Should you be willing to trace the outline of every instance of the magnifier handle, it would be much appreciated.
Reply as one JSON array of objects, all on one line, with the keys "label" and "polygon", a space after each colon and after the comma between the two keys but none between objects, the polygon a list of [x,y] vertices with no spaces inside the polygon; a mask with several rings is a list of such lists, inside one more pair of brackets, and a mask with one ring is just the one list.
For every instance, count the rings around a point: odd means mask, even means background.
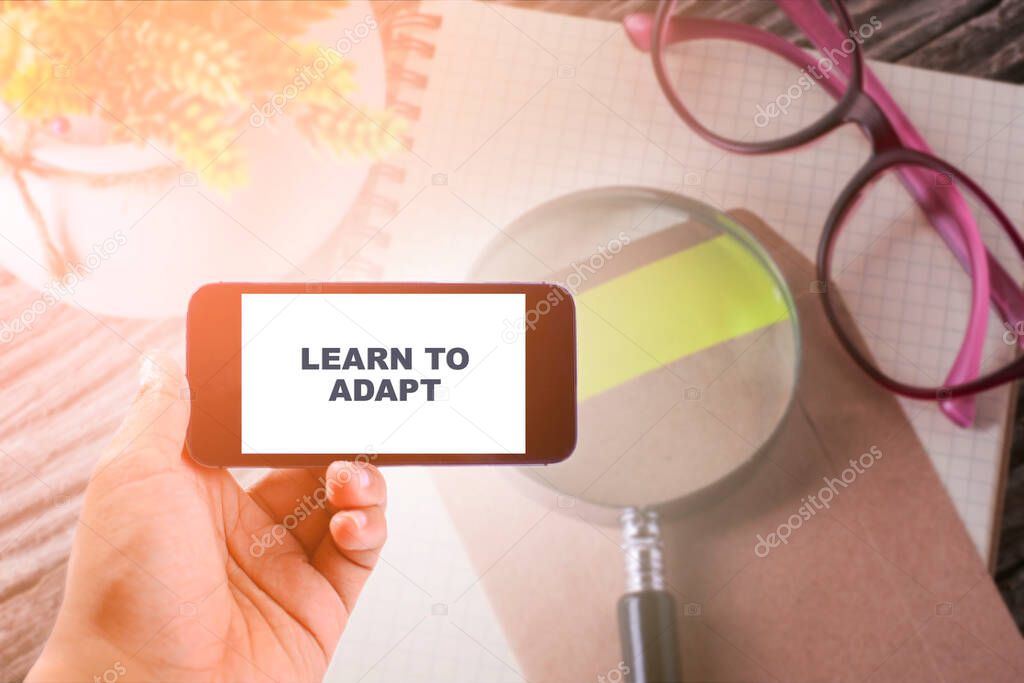
[{"label": "magnifier handle", "polygon": [[624,671],[627,683],[681,683],[682,678],[675,617],[675,602],[671,594],[664,590],[645,590],[623,594],[618,603],[618,618],[621,644],[624,663],[628,670]]}]

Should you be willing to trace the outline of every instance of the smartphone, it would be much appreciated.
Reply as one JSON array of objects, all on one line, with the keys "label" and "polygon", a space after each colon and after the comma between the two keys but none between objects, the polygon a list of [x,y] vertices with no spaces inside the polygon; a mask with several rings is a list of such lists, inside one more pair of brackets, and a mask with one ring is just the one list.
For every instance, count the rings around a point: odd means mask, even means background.
[{"label": "smartphone", "polygon": [[187,372],[192,406],[186,445],[191,458],[207,466],[263,467],[315,467],[337,460],[365,459],[377,465],[490,464],[547,464],[567,459],[576,443],[576,365],[575,310],[571,293],[555,284],[373,283],[219,283],[202,286],[190,299],[187,317]]}]

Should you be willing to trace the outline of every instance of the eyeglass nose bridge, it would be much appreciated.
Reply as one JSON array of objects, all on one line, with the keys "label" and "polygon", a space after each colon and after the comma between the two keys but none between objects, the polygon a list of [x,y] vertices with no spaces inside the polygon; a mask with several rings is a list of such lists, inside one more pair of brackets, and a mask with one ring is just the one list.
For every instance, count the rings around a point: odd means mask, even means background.
[{"label": "eyeglass nose bridge", "polygon": [[874,154],[879,155],[885,152],[897,149],[903,149],[907,147],[900,138],[895,128],[876,101],[868,94],[862,90],[852,99],[842,117],[843,123],[853,123],[859,126],[871,141]]}]

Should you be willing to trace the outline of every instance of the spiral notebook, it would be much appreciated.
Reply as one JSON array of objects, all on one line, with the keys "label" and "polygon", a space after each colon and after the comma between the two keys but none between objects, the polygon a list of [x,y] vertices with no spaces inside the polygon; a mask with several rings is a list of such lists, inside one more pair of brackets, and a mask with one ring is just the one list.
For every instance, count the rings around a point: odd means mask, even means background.
[{"label": "spiral notebook", "polygon": [[[485,3],[430,3],[430,11],[443,17],[432,59],[420,66],[425,81],[412,150],[404,160],[405,181],[396,196],[398,213],[379,236],[389,242],[382,268],[389,278],[464,279],[474,258],[518,215],[548,199],[571,191],[613,184],[643,184],[675,191],[724,209],[745,208],[776,227],[807,256],[813,259],[824,220],[833,199],[867,156],[867,141],[855,129],[840,129],[821,142],[792,153],[751,157],[727,153],[698,139],[668,107],[652,75],[648,57],[634,49],[616,23]],[[970,172],[1009,212],[1024,189],[1024,161],[1008,152],[1024,141],[1024,120],[1013,116],[1024,108],[1024,87],[875,62],[871,66],[937,153]],[[980,397],[975,427],[965,430],[954,427],[928,403],[903,402],[980,553],[988,559],[993,542],[1011,403],[1010,389],[1001,388]],[[985,351],[1011,357],[1011,346]],[[921,341],[921,355],[929,353],[927,340]],[[743,78],[742,63],[734,76]]]},{"label": "spiral notebook", "polygon": [[[543,201],[576,190],[615,184],[647,185],[682,193],[723,208],[744,208],[762,217],[805,255],[812,259],[828,204],[866,156],[866,141],[854,130],[838,130],[826,141],[791,154],[751,158],[728,154],[697,139],[669,109],[651,73],[649,59],[632,48],[618,24],[489,3],[434,2],[418,7],[403,4],[385,33],[385,42],[404,57],[394,71],[395,99],[415,119],[405,151],[377,169],[367,212],[348,217],[350,232],[338,250],[343,266],[335,279],[465,280],[475,258],[519,215]],[[407,470],[387,473],[391,490],[391,536],[382,567],[367,588],[366,608],[357,610],[344,642],[359,643],[333,665],[330,681],[524,680],[479,583],[481,570],[472,566],[425,473]],[[1013,116],[1024,108],[1024,88],[895,65],[871,63],[874,70],[938,154],[963,167],[1008,208],[1024,191],[1024,162],[1008,152],[1024,142],[1024,120]],[[956,428],[930,406],[900,401],[982,558],[991,558],[1000,497],[1012,391],[1005,388],[987,393],[979,402],[977,426],[967,431]]]},{"label": "spiral notebook", "polygon": [[419,2],[397,0],[388,4],[380,3],[374,6],[386,62],[387,84],[386,107],[407,124],[402,132],[395,135],[399,148],[395,153],[372,167],[355,202],[329,241],[321,247],[318,254],[294,276],[309,280],[379,280],[391,240],[383,229],[398,212],[398,193],[406,178],[405,158],[414,147],[411,133],[420,117],[419,102],[428,79],[425,69],[434,52],[433,37],[441,24],[441,16],[423,10]]}]

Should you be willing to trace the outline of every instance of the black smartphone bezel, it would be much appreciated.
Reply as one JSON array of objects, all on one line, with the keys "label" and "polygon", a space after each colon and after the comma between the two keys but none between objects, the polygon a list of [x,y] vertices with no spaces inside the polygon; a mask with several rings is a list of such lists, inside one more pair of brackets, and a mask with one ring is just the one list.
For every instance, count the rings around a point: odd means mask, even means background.
[{"label": "black smartphone bezel", "polygon": [[[556,284],[545,283],[218,283],[202,286],[190,299],[186,323],[186,372],[190,384],[191,417],[186,440],[187,453],[200,464],[219,467],[322,467],[333,461],[366,459],[376,465],[536,465],[558,463],[571,455],[576,443],[576,335],[575,309],[571,293]],[[527,310],[537,313],[526,327],[526,453],[442,454],[402,453],[336,453],[244,454],[241,447],[241,295],[245,293],[395,293],[525,293]]]}]

